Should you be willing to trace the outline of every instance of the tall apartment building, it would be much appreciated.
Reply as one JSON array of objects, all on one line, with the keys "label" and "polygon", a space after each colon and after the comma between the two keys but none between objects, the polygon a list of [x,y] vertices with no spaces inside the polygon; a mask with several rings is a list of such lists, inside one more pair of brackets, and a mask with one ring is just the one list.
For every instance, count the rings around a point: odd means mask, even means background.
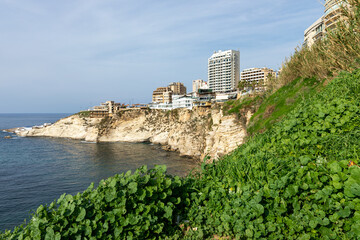
[{"label": "tall apartment building", "polygon": [[244,83],[244,87],[248,87],[253,86],[258,89],[263,89],[267,84],[271,77],[272,78],[276,78],[276,73],[274,70],[267,68],[250,68],[248,69],[244,69],[241,73],[241,82]]},{"label": "tall apartment building", "polygon": [[214,53],[208,60],[208,80],[209,88],[216,92],[221,92],[230,91],[236,89],[240,78],[240,52],[233,50],[228,50],[226,51],[219,51]]},{"label": "tall apartment building", "polygon": [[324,34],[324,27],[323,16],[320,18],[315,22],[308,28],[305,30],[304,35],[304,41],[303,45],[311,46],[313,43],[320,39],[321,39]]},{"label": "tall apartment building", "polygon": [[170,86],[168,86],[174,95],[185,95],[186,93],[186,88],[183,83],[179,82],[173,82],[168,85]]},{"label": "tall apartment building", "polygon": [[341,0],[325,0],[325,6],[324,15],[312,24],[309,28],[305,30],[304,35],[304,44],[302,45],[306,45],[310,47],[313,43],[322,38],[326,33],[327,32],[335,28],[336,27],[336,23],[341,19],[341,6],[347,4],[345,1]]},{"label": "tall apartment building", "polygon": [[171,103],[172,101],[172,92],[170,88],[171,87],[160,87],[153,91],[152,98],[152,102],[157,103]]},{"label": "tall apartment building", "polygon": [[326,0],[325,3],[324,22],[324,27],[325,31],[328,31],[336,27],[336,23],[341,17],[341,6],[344,4],[346,4],[345,1],[333,0]]}]

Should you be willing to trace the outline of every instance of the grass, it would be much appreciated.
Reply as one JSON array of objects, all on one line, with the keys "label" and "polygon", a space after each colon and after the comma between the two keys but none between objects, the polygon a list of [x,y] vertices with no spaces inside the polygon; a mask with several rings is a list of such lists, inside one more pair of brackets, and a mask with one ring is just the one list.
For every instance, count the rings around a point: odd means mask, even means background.
[{"label": "grass", "polygon": [[294,81],[290,82],[289,84],[284,86],[268,97],[264,99],[258,109],[252,117],[248,126],[248,131],[251,135],[259,132],[263,132],[267,130],[272,127],[274,123],[278,122],[284,116],[291,111],[303,100],[314,94],[314,92],[319,91],[323,86],[322,82],[318,81],[314,78],[306,79],[299,78]]},{"label": "grass", "polygon": [[81,117],[89,117],[90,115],[90,111],[82,111],[77,114]]},{"label": "grass", "polygon": [[322,40],[318,41],[310,47],[304,46],[298,47],[293,55],[284,62],[279,80],[274,85],[276,89],[293,81],[299,77],[322,79],[326,78],[329,80],[343,71],[351,72],[360,67],[360,0],[348,0],[349,8],[341,7],[341,12],[343,20],[338,22],[337,26],[334,30],[327,32],[326,36]]}]

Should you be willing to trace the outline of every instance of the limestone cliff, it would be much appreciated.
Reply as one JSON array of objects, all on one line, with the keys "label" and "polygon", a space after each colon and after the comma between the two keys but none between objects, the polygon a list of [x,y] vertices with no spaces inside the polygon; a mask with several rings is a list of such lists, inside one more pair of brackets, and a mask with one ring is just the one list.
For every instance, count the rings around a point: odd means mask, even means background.
[{"label": "limestone cliff", "polygon": [[181,155],[185,155],[200,159],[202,159],[207,155],[213,159],[228,153],[244,142],[246,135],[246,120],[239,121],[236,115],[224,116],[221,109],[219,107],[209,108],[200,108],[195,110],[177,109],[171,111],[155,110],[133,110],[123,111],[111,118],[105,118],[101,119],[82,117],[78,115],[73,115],[60,120],[52,125],[37,129],[32,129],[27,131],[23,131],[17,134],[24,136],[36,136],[59,137],[77,139],[82,139],[93,142],[112,142],[116,141],[135,142],[150,142],[163,145],[169,150],[178,151]]}]

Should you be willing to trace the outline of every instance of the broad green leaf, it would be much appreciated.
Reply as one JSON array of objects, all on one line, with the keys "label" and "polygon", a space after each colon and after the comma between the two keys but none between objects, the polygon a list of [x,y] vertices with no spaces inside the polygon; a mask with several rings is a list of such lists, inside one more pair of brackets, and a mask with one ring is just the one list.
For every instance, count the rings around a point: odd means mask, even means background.
[{"label": "broad green leaf", "polygon": [[131,182],[128,186],[129,192],[130,194],[134,194],[137,190],[137,183],[135,182]]},{"label": "broad green leaf", "polygon": [[172,213],[173,211],[171,207],[167,206],[165,206],[164,210],[165,212],[164,217],[167,219],[171,220],[172,218]]},{"label": "broad green leaf", "polygon": [[55,239],[55,235],[54,231],[51,227],[47,227],[46,230],[45,240],[53,240]]},{"label": "broad green leaf", "polygon": [[339,164],[338,162],[333,162],[329,164],[330,171],[333,173],[338,173],[342,171],[342,169]]},{"label": "broad green leaf", "polygon": [[76,219],[77,223],[78,222],[82,221],[85,217],[86,213],[86,210],[84,208],[80,208],[80,211]]}]

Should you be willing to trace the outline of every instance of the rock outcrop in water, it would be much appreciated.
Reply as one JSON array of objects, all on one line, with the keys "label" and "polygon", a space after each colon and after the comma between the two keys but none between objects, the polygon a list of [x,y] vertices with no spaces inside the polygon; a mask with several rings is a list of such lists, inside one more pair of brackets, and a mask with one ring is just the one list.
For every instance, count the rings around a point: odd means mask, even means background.
[{"label": "rock outcrop in water", "polygon": [[76,139],[83,139],[90,142],[113,142],[117,141],[132,142],[150,142],[164,145],[166,149],[170,150],[177,151],[182,155],[190,156],[195,158],[202,159],[207,155],[213,159],[228,153],[244,142],[246,135],[246,123],[251,114],[240,121],[236,115],[224,116],[220,107],[210,108],[200,108],[195,110],[177,109],[171,111],[155,110],[133,110],[123,111],[111,118],[94,118],[82,117],[78,115],[73,115],[58,121],[51,126],[19,132],[18,135],[35,137],[36,136],[56,137]]}]

